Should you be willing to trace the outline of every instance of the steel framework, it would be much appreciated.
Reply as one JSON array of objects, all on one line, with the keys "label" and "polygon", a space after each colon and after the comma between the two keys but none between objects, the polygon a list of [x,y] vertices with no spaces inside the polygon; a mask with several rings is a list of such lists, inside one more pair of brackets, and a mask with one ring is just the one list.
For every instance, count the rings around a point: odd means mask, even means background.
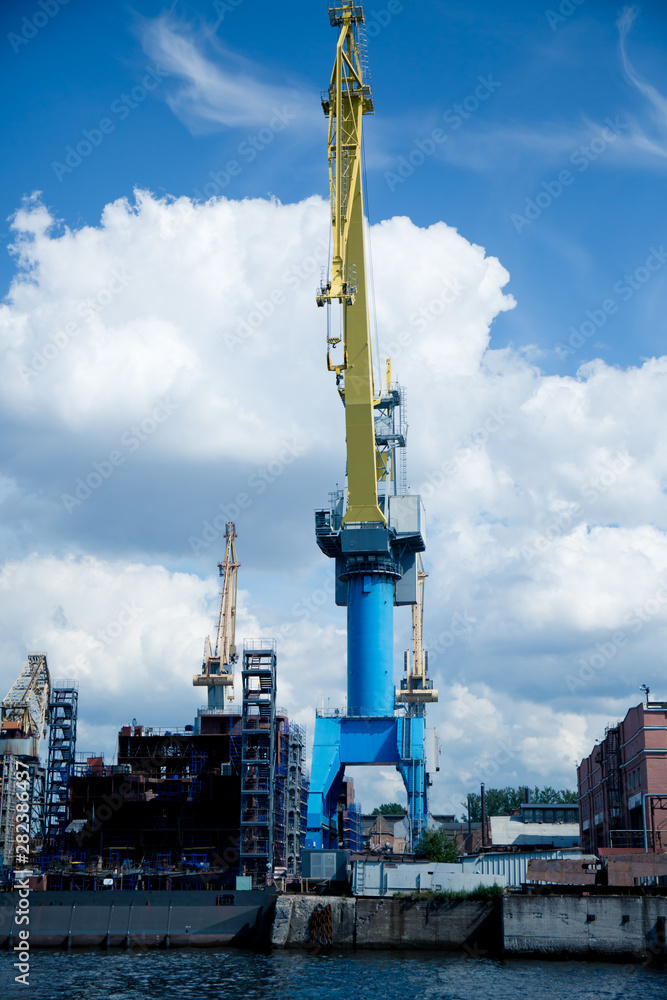
[{"label": "steel framework", "polygon": [[52,850],[65,849],[65,829],[69,816],[69,782],[74,773],[76,761],[76,746],[78,703],[78,682],[62,680],[54,682],[49,705],[49,733],[47,775],[47,786],[44,839]]},{"label": "steel framework", "polygon": [[301,870],[301,850],[304,844],[305,811],[302,810],[302,789],[305,779],[305,732],[299,725],[292,723],[289,728],[288,768],[286,794],[287,801],[286,840],[286,866],[288,874],[299,875]]},{"label": "steel framework", "polygon": [[24,822],[22,813],[17,813],[17,781],[23,777],[22,787],[27,794],[28,833],[30,840],[30,852],[34,855],[40,848],[44,825],[45,791],[45,771],[37,758],[7,753],[0,756],[0,772],[2,784],[0,788],[0,858],[3,868],[10,869],[16,865],[16,840],[17,822]]},{"label": "steel framework", "polygon": [[242,672],[241,828],[240,849],[240,861],[243,870],[255,878],[265,876],[273,866],[274,850],[274,807],[276,752],[276,642],[272,638],[244,641]]},{"label": "steel framework", "polygon": [[47,712],[50,696],[50,677],[45,653],[28,653],[28,660],[7,695],[3,698],[1,713],[2,729],[6,731],[6,723],[17,723],[25,736],[32,738],[32,748],[29,755],[38,757],[41,739],[45,733],[47,724]]}]

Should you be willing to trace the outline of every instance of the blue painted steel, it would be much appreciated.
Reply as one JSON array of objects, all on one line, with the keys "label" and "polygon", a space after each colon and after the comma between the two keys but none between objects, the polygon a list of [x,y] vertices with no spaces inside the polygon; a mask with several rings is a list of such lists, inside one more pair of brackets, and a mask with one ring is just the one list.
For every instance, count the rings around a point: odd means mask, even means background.
[{"label": "blue painted steel", "polygon": [[403,717],[395,718],[395,693],[393,667],[393,614],[397,566],[401,560],[386,527],[377,524],[345,526],[333,533],[326,528],[332,521],[316,517],[316,530],[322,551],[336,559],[337,586],[336,602],[347,605],[347,713],[334,718],[317,716],[307,814],[307,846],[316,849],[338,848],[338,801],[346,765],[392,764],[401,772],[407,791],[411,836],[413,846],[425,825],[427,813],[427,778],[424,757],[424,719],[415,706]]},{"label": "blue painted steel", "polygon": [[311,773],[307,809],[307,831],[305,843],[306,848],[320,849],[338,845],[337,828],[337,805],[345,769],[340,757],[340,736],[341,718],[324,718],[317,715],[315,726]]},{"label": "blue painted steel", "polygon": [[400,761],[398,766],[408,794],[408,810],[413,847],[426,825],[428,810],[428,784],[424,746],[424,720],[423,716],[408,716],[400,720],[401,726]]},{"label": "blue painted steel", "polygon": [[348,584],[347,639],[348,660],[347,664],[348,716],[393,716],[395,697],[393,670],[393,578],[379,573],[352,575]]},{"label": "blue painted steel", "polygon": [[341,720],[340,733],[340,755],[342,763],[350,765],[381,764],[397,764],[399,760],[399,731],[396,724],[403,721],[392,717],[385,718],[365,719],[347,718]]},{"label": "blue painted steel", "polygon": [[392,764],[398,767],[408,791],[408,809],[413,842],[417,839],[424,826],[427,809],[427,798],[424,750],[424,718],[352,718],[340,716],[331,718],[317,716],[315,727],[310,790],[308,798],[306,847],[316,849],[336,848],[338,844],[337,805],[346,765],[363,765]]}]

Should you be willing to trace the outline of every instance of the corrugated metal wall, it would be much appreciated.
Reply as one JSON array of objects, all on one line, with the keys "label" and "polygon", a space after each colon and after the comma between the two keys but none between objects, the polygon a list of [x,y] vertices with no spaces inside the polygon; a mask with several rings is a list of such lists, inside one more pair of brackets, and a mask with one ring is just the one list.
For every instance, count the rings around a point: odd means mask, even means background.
[{"label": "corrugated metal wall", "polygon": [[582,853],[578,850],[552,850],[550,851],[541,851],[514,853],[491,853],[465,857],[461,859],[464,871],[472,873],[501,875],[505,876],[507,886],[518,886],[526,882],[527,864],[530,859],[576,859],[582,857]]}]

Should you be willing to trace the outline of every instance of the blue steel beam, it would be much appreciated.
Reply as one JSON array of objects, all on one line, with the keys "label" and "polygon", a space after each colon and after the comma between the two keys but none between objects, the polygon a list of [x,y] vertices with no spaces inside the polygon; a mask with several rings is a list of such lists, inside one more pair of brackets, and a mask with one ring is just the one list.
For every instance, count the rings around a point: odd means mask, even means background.
[{"label": "blue steel beam", "polygon": [[308,798],[306,847],[314,849],[338,847],[337,806],[346,766],[363,765],[393,765],[401,772],[408,794],[408,810],[412,839],[416,840],[422,831],[427,813],[427,783],[424,754],[424,721],[422,717],[410,718],[352,718],[345,716],[326,717],[319,714],[316,719],[310,791]]}]

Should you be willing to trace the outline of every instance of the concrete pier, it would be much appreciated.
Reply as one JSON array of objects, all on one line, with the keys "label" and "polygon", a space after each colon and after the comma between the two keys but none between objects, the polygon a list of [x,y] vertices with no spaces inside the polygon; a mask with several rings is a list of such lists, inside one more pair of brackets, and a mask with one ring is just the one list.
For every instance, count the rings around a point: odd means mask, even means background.
[{"label": "concrete pier", "polygon": [[[500,911],[498,905],[474,900],[414,900],[391,898],[357,898],[282,896],[277,901],[272,938],[273,948],[308,948],[321,947],[371,949],[432,949],[470,952],[480,954],[499,953],[501,937]],[[322,941],[322,928],[331,926],[331,944]]]},{"label": "concrete pier", "polygon": [[343,899],[338,897],[282,896],[278,898],[271,942],[273,948],[411,950],[462,951],[472,957],[519,957],[621,960],[635,962],[666,961],[667,898],[646,896],[521,895],[512,893],[490,904],[479,900],[417,899],[362,897]]},{"label": "concrete pier", "polygon": [[319,936],[313,933],[316,913],[329,910],[331,916],[332,946],[336,948],[355,948],[356,899],[336,897],[293,896],[283,895],[278,898],[275,912],[271,942],[272,948],[299,948],[321,946],[322,942],[315,939]]},{"label": "concrete pier", "polygon": [[667,898],[655,896],[554,896],[507,895],[502,899],[503,951],[504,955],[523,956],[585,958],[613,957],[637,961],[649,959],[660,961],[667,957],[665,946],[665,926],[667,919]]}]

